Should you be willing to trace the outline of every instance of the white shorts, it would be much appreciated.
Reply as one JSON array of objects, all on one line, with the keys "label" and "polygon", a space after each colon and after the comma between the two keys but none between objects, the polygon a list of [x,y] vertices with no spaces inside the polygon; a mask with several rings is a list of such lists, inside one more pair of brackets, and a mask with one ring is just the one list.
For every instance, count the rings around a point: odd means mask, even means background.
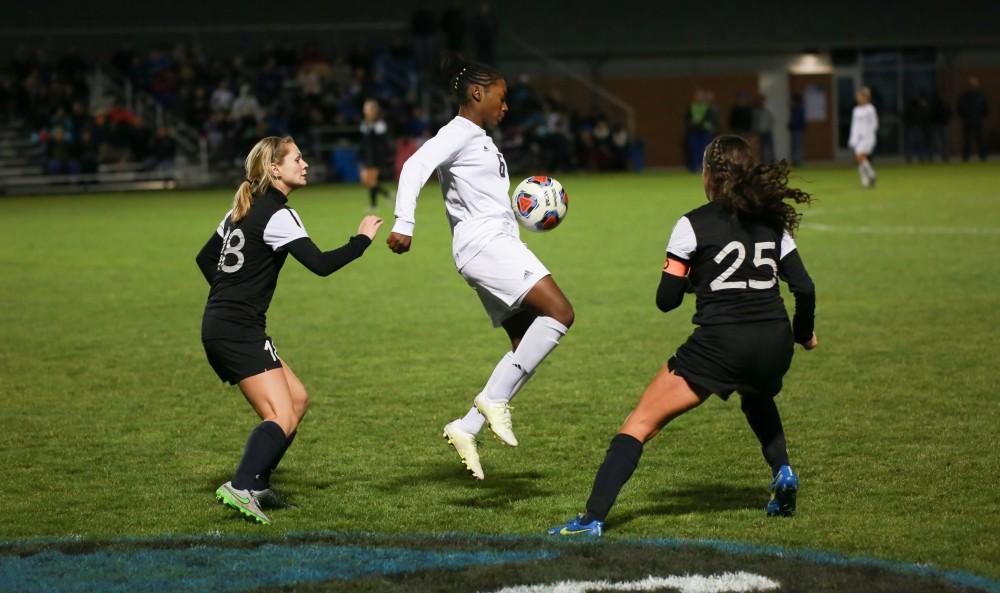
[{"label": "white shorts", "polygon": [[551,273],[519,238],[501,235],[491,240],[489,244],[470,260],[458,271],[470,286],[475,289],[494,327],[500,327],[504,321],[522,310],[520,304],[525,294],[540,280]]},{"label": "white shorts", "polygon": [[855,155],[869,155],[873,152],[876,142],[874,138],[859,141],[854,147],[854,151]]}]

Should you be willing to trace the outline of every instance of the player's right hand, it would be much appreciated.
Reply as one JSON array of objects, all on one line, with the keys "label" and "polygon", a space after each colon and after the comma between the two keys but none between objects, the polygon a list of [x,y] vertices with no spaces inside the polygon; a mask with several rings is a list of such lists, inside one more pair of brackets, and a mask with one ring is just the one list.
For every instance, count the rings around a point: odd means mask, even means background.
[{"label": "player's right hand", "polygon": [[361,221],[358,228],[358,234],[366,235],[372,241],[383,222],[383,221],[380,217],[373,215],[367,215]]},{"label": "player's right hand", "polygon": [[802,344],[806,350],[810,350],[815,349],[818,345],[818,339],[814,331],[812,336],[808,342]]},{"label": "player's right hand", "polygon": [[395,232],[391,232],[387,240],[387,245],[392,251],[398,254],[406,253],[410,249],[412,237]]}]

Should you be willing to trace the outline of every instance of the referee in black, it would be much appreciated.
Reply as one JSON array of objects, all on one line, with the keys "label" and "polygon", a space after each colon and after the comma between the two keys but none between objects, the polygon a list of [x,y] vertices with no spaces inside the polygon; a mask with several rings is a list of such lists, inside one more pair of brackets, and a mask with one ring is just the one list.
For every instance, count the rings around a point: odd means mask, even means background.
[{"label": "referee in black", "polygon": [[[656,297],[657,308],[666,313],[680,305],[686,290],[696,294],[695,330],[648,385],[639,402],[615,436],[598,471],[584,514],[548,531],[553,535],[601,536],[605,519],[621,490],[637,466],[645,444],[671,420],[702,403],[713,392],[725,400],[735,391],[741,395],[742,410],[772,471],[772,497],[765,510],[769,516],[792,515],[795,509],[798,479],[789,462],[782,423],[774,399],[791,364],[794,342],[811,351],[818,343],[814,330],[815,291],[792,237],[801,217],[789,202],[810,203],[810,194],[787,186],[788,170],[785,161],[775,165],[755,164],[749,144],[739,136],[719,136],[705,150],[703,180],[708,203],[688,213],[677,221],[667,247],[666,260]],[[795,313],[791,324],[779,291],[778,278],[786,281],[795,298]]]},{"label": "referee in black", "polygon": [[365,216],[346,246],[323,253],[309,237],[297,213],[286,204],[292,191],[307,184],[308,165],[291,137],[265,137],[254,146],[245,160],[245,179],[235,194],[233,207],[195,258],[210,288],[202,323],[202,340],[210,364],[222,380],[239,387],[262,421],[251,433],[233,480],[219,487],[215,496],[223,503],[266,526],[272,522],[262,508],[281,506],[281,500],[270,487],[270,476],[293,441],[298,426],[308,407],[307,391],[288,365],[283,362],[266,330],[266,315],[279,275],[288,253],[320,277],[329,275],[363,255],[383,221],[375,216]]}]

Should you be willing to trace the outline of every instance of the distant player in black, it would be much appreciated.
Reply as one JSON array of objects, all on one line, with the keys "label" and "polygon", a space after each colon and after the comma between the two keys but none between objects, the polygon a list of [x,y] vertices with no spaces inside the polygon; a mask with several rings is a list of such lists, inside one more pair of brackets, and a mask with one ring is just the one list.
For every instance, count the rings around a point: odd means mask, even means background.
[{"label": "distant player in black", "polygon": [[270,488],[269,477],[294,439],[298,426],[308,407],[308,394],[299,379],[281,358],[266,331],[266,314],[282,267],[288,254],[318,275],[327,276],[364,254],[383,220],[371,215],[362,219],[357,234],[342,248],[322,253],[309,237],[297,213],[287,206],[288,194],[307,183],[308,165],[292,138],[266,137],[253,146],[245,162],[245,178],[235,195],[234,205],[195,259],[211,288],[202,321],[202,340],[209,362],[221,380],[239,387],[262,421],[251,433],[233,480],[218,487],[216,498],[262,524],[271,524],[261,506],[280,506],[280,500]]},{"label": "distant player in black", "polygon": [[[794,342],[812,350],[818,344],[814,328],[815,291],[792,237],[801,217],[787,201],[810,203],[811,195],[787,186],[788,164],[764,165],[754,163],[750,146],[738,136],[719,136],[705,150],[703,180],[709,203],[686,214],[676,223],[667,246],[666,261],[656,297],[657,308],[667,313],[681,304],[685,290],[696,293],[695,331],[651,382],[611,443],[604,461],[598,470],[585,514],[550,530],[549,534],[600,536],[607,516],[620,491],[636,468],[645,444],[671,420],[702,403],[713,392],[725,400],[735,391],[740,393],[744,415],[761,444],[772,473],[772,499],[766,507],[768,515],[794,514],[798,482],[789,462],[781,420],[774,401],[791,362]],[[790,324],[778,287],[778,278],[787,282],[796,300],[794,320]]]},{"label": "distant player in black", "polygon": [[377,208],[379,195],[388,195],[388,191],[381,187],[379,179],[382,168],[386,166],[391,152],[390,139],[388,127],[381,114],[377,100],[369,99],[363,103],[363,117],[360,127],[361,136],[360,149],[360,155],[361,165],[360,170],[361,182],[369,190],[369,208],[372,212]]}]

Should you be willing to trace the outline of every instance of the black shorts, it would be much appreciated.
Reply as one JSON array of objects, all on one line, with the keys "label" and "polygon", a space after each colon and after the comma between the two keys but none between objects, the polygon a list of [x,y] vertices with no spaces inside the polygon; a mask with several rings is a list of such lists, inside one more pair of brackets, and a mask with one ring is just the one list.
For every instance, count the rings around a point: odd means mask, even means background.
[{"label": "black shorts", "polygon": [[783,377],[789,368],[792,360],[794,341],[790,323],[786,321],[781,321],[705,326],[699,326],[688,339],[668,361],[668,368],[691,383],[718,395],[725,401],[734,390],[748,396],[774,397],[781,391]]},{"label": "black shorts", "polygon": [[269,370],[277,369],[282,367],[281,361],[270,337],[265,336],[259,339],[250,340],[242,339],[213,339],[203,340],[203,345],[209,362],[221,380],[236,385],[242,380]]}]

